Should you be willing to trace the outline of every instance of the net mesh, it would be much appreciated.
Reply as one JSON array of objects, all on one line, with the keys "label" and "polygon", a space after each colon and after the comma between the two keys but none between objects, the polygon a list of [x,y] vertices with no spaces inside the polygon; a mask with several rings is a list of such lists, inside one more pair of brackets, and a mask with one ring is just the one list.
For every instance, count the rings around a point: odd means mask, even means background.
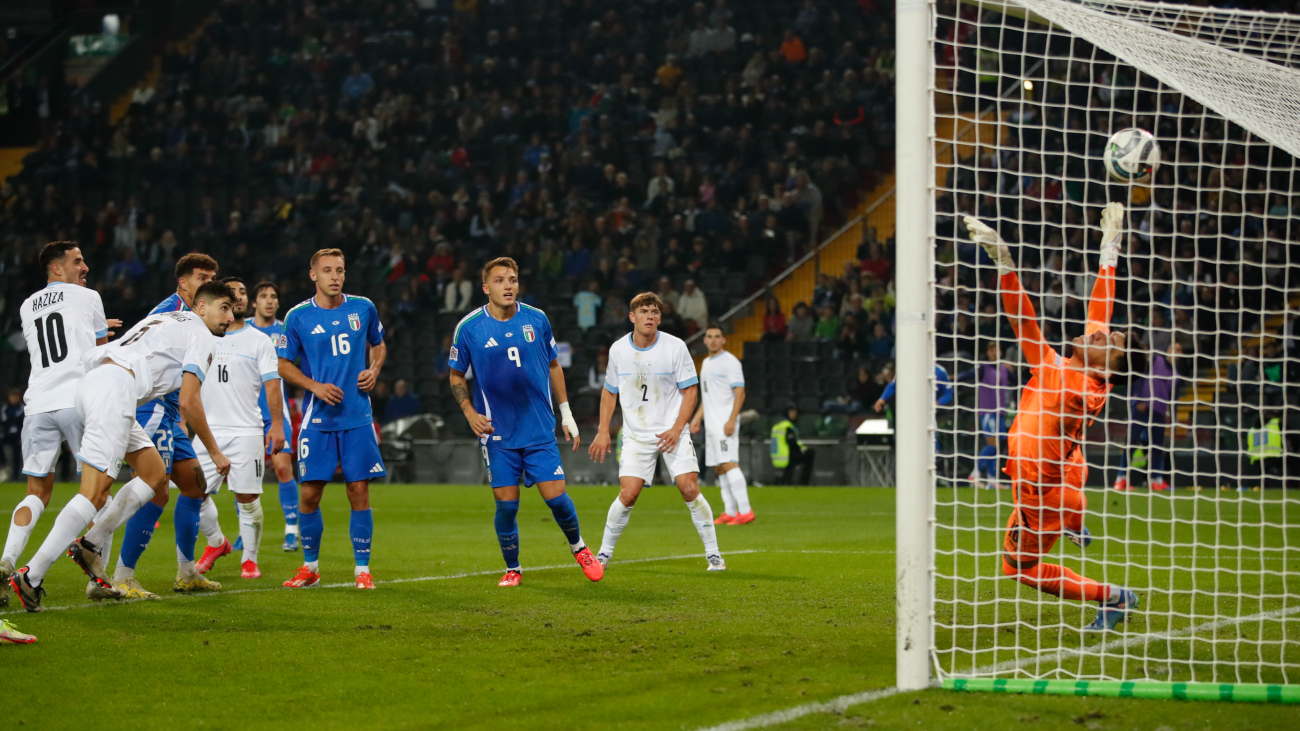
[{"label": "net mesh", "polygon": [[[935,182],[935,355],[956,385],[951,405],[936,406],[934,664],[939,676],[1300,683],[1300,459],[1300,344],[1292,308],[1300,305],[1300,194],[1296,158],[1275,140],[1277,130],[1241,113],[1255,104],[1282,126],[1295,126],[1297,95],[1270,101],[1245,84],[1221,83],[1233,65],[1290,79],[1300,20],[1289,16],[1125,2],[1073,4],[1051,0],[1021,0],[1001,6],[933,3]],[[1088,469],[1017,486],[1007,476],[1010,428],[1033,370],[1005,315],[1006,280],[960,225],[962,216],[978,216],[1011,244],[1021,286],[1036,310],[1044,341],[1069,362],[1074,338],[1083,335],[1099,264],[1100,214],[1110,200],[1128,206],[1110,328],[1128,336],[1137,373],[1114,384],[1077,435],[1040,461],[1063,465],[1079,450]],[[1156,134],[1164,162],[1149,185],[1121,185],[1108,180],[1101,160],[1110,134],[1135,126]],[[1114,631],[1086,631],[1098,613],[1097,597],[1116,596],[1120,587],[1134,591],[1141,602]],[[1151,37],[1178,43],[1159,52],[1198,59],[1181,69],[1149,62]],[[1043,411],[1074,414],[1078,383],[1067,379]],[[1069,540],[1067,529],[1088,527],[1093,542],[1084,549]],[[1016,552],[1004,551],[1013,513],[1018,517]]]}]

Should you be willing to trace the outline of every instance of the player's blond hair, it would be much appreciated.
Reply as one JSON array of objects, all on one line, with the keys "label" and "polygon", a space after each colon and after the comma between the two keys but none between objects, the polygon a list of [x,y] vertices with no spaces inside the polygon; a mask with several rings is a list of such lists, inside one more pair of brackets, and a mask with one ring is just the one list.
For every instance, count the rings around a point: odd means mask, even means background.
[{"label": "player's blond hair", "polygon": [[514,272],[517,276],[519,271],[517,263],[513,258],[507,257],[498,257],[486,263],[482,269],[481,274],[482,283],[486,284],[487,278],[492,269],[499,267],[505,267]]},{"label": "player's blond hair", "polygon": [[654,292],[644,292],[635,296],[630,303],[630,312],[635,313],[640,307],[652,306],[662,313],[663,307],[663,303],[660,297]]},{"label": "player's blond hair", "polygon": [[327,248],[316,251],[310,261],[310,266],[314,269],[319,259],[323,257],[337,257],[345,261],[345,257],[343,251],[337,248]]}]

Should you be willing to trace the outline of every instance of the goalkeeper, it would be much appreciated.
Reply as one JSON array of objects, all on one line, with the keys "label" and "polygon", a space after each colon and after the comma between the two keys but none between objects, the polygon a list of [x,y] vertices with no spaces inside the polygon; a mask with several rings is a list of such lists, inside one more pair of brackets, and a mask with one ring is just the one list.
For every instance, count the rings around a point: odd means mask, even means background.
[{"label": "goalkeeper", "polygon": [[1126,375],[1130,367],[1125,333],[1109,331],[1115,288],[1115,268],[1120,253],[1123,204],[1111,202],[1102,213],[1102,242],[1100,268],[1091,297],[1085,334],[1068,343],[1064,358],[1044,341],[1033,306],[1016,274],[1010,248],[993,229],[971,216],[964,219],[973,240],[982,246],[997,265],[1004,308],[1033,374],[1022,392],[1017,415],[1008,435],[1008,459],[1005,471],[1013,482],[1015,504],[1004,539],[1003,573],[1041,591],[1067,599],[1099,602],[1100,610],[1088,630],[1112,629],[1139,603],[1136,593],[1126,588],[1097,582],[1060,565],[1041,562],[1064,531],[1074,543],[1085,547],[1091,540],[1083,524],[1086,499],[1082,489],[1088,475],[1082,447],[1086,428],[1106,404],[1113,377]]}]

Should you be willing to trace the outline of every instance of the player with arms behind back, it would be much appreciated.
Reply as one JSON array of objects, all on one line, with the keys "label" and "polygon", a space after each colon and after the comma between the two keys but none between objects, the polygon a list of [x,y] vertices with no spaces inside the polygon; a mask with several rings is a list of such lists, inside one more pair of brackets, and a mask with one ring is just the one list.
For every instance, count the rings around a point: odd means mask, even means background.
[{"label": "player with arms behind back", "polygon": [[[535,485],[566,537],[573,555],[589,580],[600,581],[604,572],[581,537],[576,507],[567,492],[555,431],[554,401],[559,403],[563,432],[576,451],[581,441],[569,406],[563,370],[558,363],[556,345],[548,318],[542,311],[517,301],[519,268],[513,259],[503,257],[487,262],[482,271],[483,291],[489,296],[489,303],[462,318],[455,331],[449,359],[451,392],[479,440],[496,504],[495,526],[507,571],[497,584],[503,587],[519,585],[522,579],[517,521],[520,495],[519,482]],[[473,370],[474,388],[472,400],[465,374]]]},{"label": "player with arms behind back", "polygon": [[[282,397],[277,409],[281,411],[284,440],[283,448],[267,455],[271,461],[279,486],[279,498],[285,523],[284,552],[297,551],[298,541],[298,518],[299,488],[294,473],[292,459],[292,428],[287,399],[287,388],[281,387]],[[276,317],[279,307],[279,287],[270,281],[262,281],[254,287],[253,320],[251,326],[269,336],[276,348],[284,331],[284,323]],[[258,401],[262,416],[264,434],[268,436],[272,425],[272,415],[268,400],[267,391],[264,387]]]},{"label": "player with arms behind back", "polygon": [[279,371],[282,378],[306,391],[298,447],[301,490],[299,521],[305,563],[284,585],[290,587],[314,587],[320,580],[318,561],[323,522],[319,507],[325,485],[341,467],[351,510],[349,531],[354,550],[356,588],[375,588],[369,568],[373,523],[369,494],[369,480],[386,476],[375,431],[369,397],[386,357],[383,330],[374,304],[366,298],[344,295],[345,265],[343,253],[337,249],[323,249],[312,255],[310,276],[316,287],[316,295],[288,311],[279,348]]},{"label": "player with arms behind back", "polygon": [[702,421],[705,428],[705,463],[707,467],[715,467],[724,503],[724,513],[716,519],[715,524],[743,525],[755,520],[748,496],[746,479],[738,464],[739,454],[739,437],[737,420],[745,399],[743,367],[739,359],[725,350],[726,337],[718,323],[710,323],[703,338],[708,352],[700,370],[701,403],[690,423],[692,433],[698,433]]},{"label": "player with arms behind back", "polygon": [[75,410],[76,388],[85,373],[82,355],[107,341],[109,327],[122,324],[118,321],[107,322],[99,293],[85,286],[88,269],[76,241],[59,241],[46,244],[38,257],[47,277],[47,286],[26,299],[20,307],[20,319],[31,362],[31,374],[24,398],[26,415],[21,434],[23,473],[27,475],[28,493],[14,510],[0,562],[0,607],[8,604],[8,580],[36,525],[53,495],[54,471],[64,439],[74,455],[79,451],[83,425]]},{"label": "player with arms behind back", "polygon": [[620,492],[610,507],[598,560],[608,566],[618,540],[629,521],[631,511],[643,487],[653,479],[660,454],[690,511],[693,522],[702,540],[709,571],[726,570],[718,545],[711,508],[698,487],[698,464],[686,425],[695,408],[699,383],[694,364],[683,340],[658,330],[663,303],[655,293],[641,293],[631,300],[629,317],[634,330],[611,345],[605,387],[601,397],[599,431],[589,450],[591,458],[602,463],[611,448],[610,423],[617,403],[623,407],[622,447],[619,457]]},{"label": "player with arms behind back", "polygon": [[1100,610],[1088,630],[1111,630],[1138,605],[1138,594],[1126,588],[1096,582],[1060,565],[1041,563],[1064,529],[1071,541],[1085,548],[1091,540],[1083,524],[1087,501],[1082,489],[1088,476],[1082,441],[1092,418],[1104,409],[1114,376],[1126,376],[1139,352],[1129,350],[1125,333],[1109,331],[1125,207],[1111,202],[1102,214],[1102,244],[1099,270],[1090,301],[1085,334],[1073,339],[1068,357],[1062,357],[1044,341],[1031,300],[1021,287],[1009,247],[994,230],[971,216],[964,219],[973,240],[982,246],[997,266],[1004,308],[1033,376],[1024,386],[1017,413],[1008,435],[1008,459],[1005,471],[1013,481],[1015,504],[1004,540],[1003,573],[1041,591],[1067,599],[1099,602]]},{"label": "player with arms behind back", "polygon": [[202,507],[200,529],[208,539],[208,546],[195,566],[200,573],[207,573],[219,558],[231,552],[231,544],[221,531],[214,497],[224,482],[235,495],[239,520],[239,534],[243,551],[241,559],[241,577],[247,579],[261,578],[257,563],[263,529],[264,515],[260,500],[266,452],[278,453],[283,449],[284,431],[279,410],[271,414],[273,424],[269,431],[263,432],[259,395],[265,392],[273,404],[282,401],[276,350],[270,339],[246,323],[248,296],[245,283],[236,276],[220,279],[234,294],[233,321],[215,348],[211,377],[205,380],[201,393],[212,433],[231,464],[228,475],[221,475],[203,443],[197,445],[198,458],[204,469],[208,494]]}]

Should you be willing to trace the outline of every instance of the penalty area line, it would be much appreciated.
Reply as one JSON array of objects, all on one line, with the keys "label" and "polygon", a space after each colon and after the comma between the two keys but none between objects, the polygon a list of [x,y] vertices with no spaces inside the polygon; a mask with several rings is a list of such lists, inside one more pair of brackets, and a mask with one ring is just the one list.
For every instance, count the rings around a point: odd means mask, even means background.
[{"label": "penalty area line", "polygon": [[814,713],[842,713],[849,707],[890,697],[901,692],[897,687],[882,689],[841,696],[827,701],[812,703],[772,712],[748,718],[699,729],[698,731],[745,731],[749,729],[765,728],[789,722]]},{"label": "penalty area line", "polygon": [[[161,594],[157,600],[138,599],[118,600],[108,600],[96,603],[44,606],[43,612],[81,609],[92,609],[144,602],[151,602],[182,599],[199,599],[255,593],[305,591],[320,589],[351,588],[356,585],[352,582],[339,582],[298,590],[280,586],[236,589],[194,594]],[[443,581],[498,574],[504,569],[491,569],[479,571],[375,581],[377,586],[393,584]],[[612,561],[611,566],[617,566],[701,558],[701,554],[687,554]],[[577,563],[566,563],[524,568],[524,573],[575,568]],[[727,552],[726,556],[764,553],[764,549],[747,549]],[[27,614],[22,608],[0,611],[0,616]]]}]

